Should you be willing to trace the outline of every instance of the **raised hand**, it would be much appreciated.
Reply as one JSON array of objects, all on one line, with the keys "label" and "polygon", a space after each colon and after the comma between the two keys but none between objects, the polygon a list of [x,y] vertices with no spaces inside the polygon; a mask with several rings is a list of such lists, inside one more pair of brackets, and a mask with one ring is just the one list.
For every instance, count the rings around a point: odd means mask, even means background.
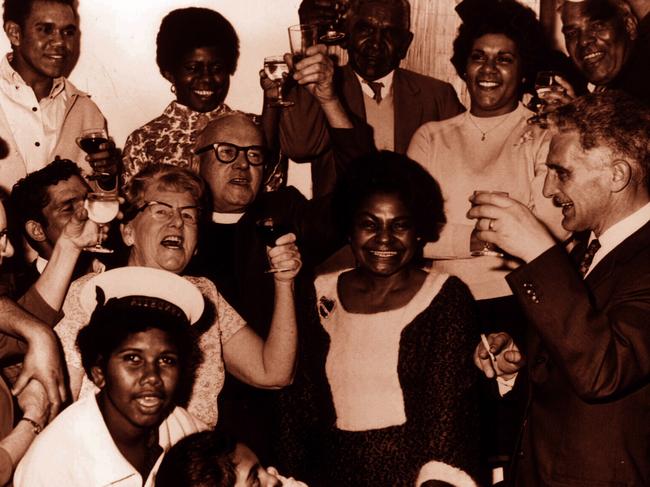
[{"label": "raised hand", "polygon": [[294,233],[288,233],[278,238],[274,247],[267,247],[267,253],[272,271],[276,282],[288,282],[293,280],[297,275],[302,265],[300,253],[296,244],[295,245],[296,237]]},{"label": "raised hand", "polygon": [[327,46],[320,44],[306,48],[306,57],[294,65],[290,54],[285,55],[285,60],[294,71],[293,76],[297,83],[303,86],[322,104],[338,100],[337,96],[334,89],[334,63],[327,53]]}]

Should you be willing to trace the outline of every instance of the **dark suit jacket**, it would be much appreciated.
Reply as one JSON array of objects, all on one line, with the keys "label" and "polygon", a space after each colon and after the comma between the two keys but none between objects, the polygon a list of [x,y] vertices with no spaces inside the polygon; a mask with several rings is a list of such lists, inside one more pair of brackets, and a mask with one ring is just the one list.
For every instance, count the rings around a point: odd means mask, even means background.
[{"label": "dark suit jacket", "polygon": [[[281,150],[288,156],[298,162],[312,161],[312,181],[315,196],[326,194],[331,191],[338,172],[345,170],[332,158],[326,120],[315,98],[304,89],[296,89],[290,95],[296,102],[296,106],[283,112],[280,128]],[[454,89],[449,83],[404,69],[399,68],[394,71],[393,87],[394,102],[395,152],[406,153],[411,138],[416,129],[426,122],[442,120],[452,117],[464,111]],[[337,91],[346,110],[356,124],[365,124],[366,117],[361,86],[352,68],[347,65],[337,70],[335,82]]]},{"label": "dark suit jacket", "polygon": [[568,254],[560,247],[554,247],[506,277],[532,325],[532,334],[529,344],[529,374],[531,394],[528,417],[524,428],[515,484],[526,487],[547,486],[650,486],[650,222],[613,249],[582,281]]}]

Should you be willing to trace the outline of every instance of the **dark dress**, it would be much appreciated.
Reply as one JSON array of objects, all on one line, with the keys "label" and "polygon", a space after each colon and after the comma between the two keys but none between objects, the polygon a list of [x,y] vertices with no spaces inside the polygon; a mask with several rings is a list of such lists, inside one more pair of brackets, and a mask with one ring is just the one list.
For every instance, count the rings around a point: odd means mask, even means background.
[{"label": "dark dress", "polygon": [[[336,290],[338,273],[319,277],[316,282],[320,320],[306,338],[295,383],[282,393],[284,465],[292,475],[305,480],[311,487],[324,486],[386,487],[413,486],[420,467],[431,460],[441,461],[476,476],[478,465],[478,414],[476,398],[477,371],[472,362],[472,353],[477,341],[474,301],[466,286],[457,278],[431,274],[411,302],[403,308],[376,315],[348,314],[341,305]],[[355,404],[358,399],[348,380],[346,398],[336,400],[332,391],[341,390],[339,382],[333,387],[330,381],[340,370],[340,359],[347,363],[366,363],[358,369],[359,397],[369,390],[366,384],[377,379],[376,372],[388,363],[379,380],[382,387],[395,376],[398,393],[385,398],[385,403],[392,412],[384,419],[384,395],[373,406],[372,391],[356,405],[356,415],[344,412],[346,400]],[[359,347],[356,354],[341,355],[341,348],[348,350],[349,336],[341,341],[340,334],[346,335],[348,327],[357,327],[355,316],[376,319],[380,315],[379,327],[357,328]],[[382,334],[396,332],[395,355],[387,354],[380,335],[373,337],[370,329]],[[363,408],[367,404],[368,416],[379,416],[376,421],[381,427],[359,428],[354,419],[365,421]],[[327,363],[331,351],[336,363]],[[345,322],[338,321],[337,314],[344,315]],[[396,360],[396,375],[391,360]],[[344,422],[346,430],[337,427]]]}]

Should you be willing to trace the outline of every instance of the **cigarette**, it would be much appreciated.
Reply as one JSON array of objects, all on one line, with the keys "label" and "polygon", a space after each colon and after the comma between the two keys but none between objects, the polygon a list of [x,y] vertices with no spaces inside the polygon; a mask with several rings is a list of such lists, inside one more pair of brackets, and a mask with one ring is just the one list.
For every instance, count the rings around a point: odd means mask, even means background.
[{"label": "cigarette", "polygon": [[496,363],[496,358],[494,354],[490,351],[490,346],[487,339],[485,334],[482,333],[480,334],[481,340],[489,355],[492,361]]},{"label": "cigarette", "polygon": [[284,272],[293,270],[294,269],[286,268],[273,268],[263,271],[266,273],[273,273]]}]

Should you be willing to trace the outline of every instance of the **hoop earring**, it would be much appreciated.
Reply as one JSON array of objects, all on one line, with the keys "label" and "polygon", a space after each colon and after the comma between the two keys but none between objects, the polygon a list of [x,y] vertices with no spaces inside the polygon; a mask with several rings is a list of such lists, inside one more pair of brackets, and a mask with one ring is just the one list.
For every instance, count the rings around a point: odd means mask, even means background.
[{"label": "hoop earring", "polygon": [[176,88],[174,84],[171,84],[170,89],[171,92],[175,94],[176,92]]}]

